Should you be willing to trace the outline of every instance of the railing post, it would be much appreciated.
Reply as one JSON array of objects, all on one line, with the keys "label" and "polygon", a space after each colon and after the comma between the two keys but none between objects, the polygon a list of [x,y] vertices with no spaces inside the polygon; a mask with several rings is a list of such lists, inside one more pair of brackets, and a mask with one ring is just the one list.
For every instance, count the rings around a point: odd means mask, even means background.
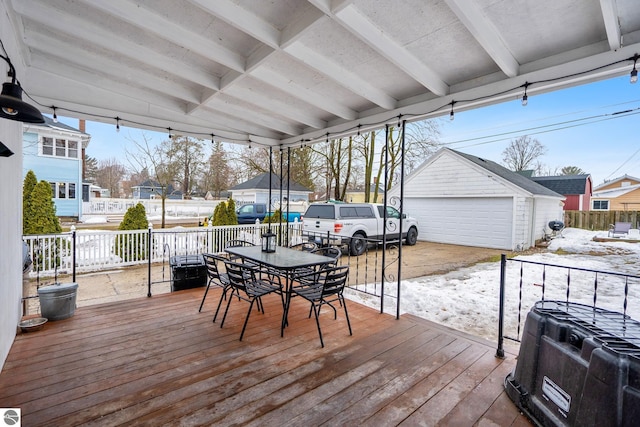
[{"label": "railing post", "polygon": [[503,345],[504,341],[504,307],[505,293],[506,271],[506,263],[507,259],[505,254],[501,254],[500,269],[500,281],[499,308],[498,331],[498,346],[497,348],[496,357],[501,358],[505,357]]},{"label": "railing post", "polygon": [[152,296],[151,291],[151,271],[152,255],[153,257],[152,250],[152,238],[153,224],[149,222],[148,231],[147,245],[148,259],[148,292],[147,297],[151,297]]},{"label": "railing post", "polygon": [[75,283],[76,281],[76,228],[73,224],[70,229],[71,229],[72,235],[72,282]]}]

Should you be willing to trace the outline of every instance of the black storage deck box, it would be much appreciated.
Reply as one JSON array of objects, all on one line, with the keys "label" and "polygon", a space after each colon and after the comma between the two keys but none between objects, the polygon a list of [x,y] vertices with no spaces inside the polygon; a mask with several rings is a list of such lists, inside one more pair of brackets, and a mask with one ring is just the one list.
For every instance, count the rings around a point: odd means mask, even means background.
[{"label": "black storage deck box", "polygon": [[517,406],[540,426],[637,426],[640,421],[640,323],[622,314],[580,304],[555,301],[542,301],[535,304],[527,317],[516,367],[504,380],[507,393]]},{"label": "black storage deck box", "polygon": [[171,282],[171,292],[175,291],[205,286],[207,281],[207,271],[203,257],[200,255],[183,255],[170,257],[170,263],[172,279]]}]

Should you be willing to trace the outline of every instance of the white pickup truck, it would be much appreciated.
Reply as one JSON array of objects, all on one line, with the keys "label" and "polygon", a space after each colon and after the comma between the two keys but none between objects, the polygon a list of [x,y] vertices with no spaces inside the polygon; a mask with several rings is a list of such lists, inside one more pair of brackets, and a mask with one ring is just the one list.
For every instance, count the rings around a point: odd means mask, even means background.
[{"label": "white pickup truck", "polygon": [[[364,252],[368,243],[378,243],[382,241],[385,228],[384,215],[384,205],[368,203],[316,203],[309,206],[303,217],[303,232],[310,240],[320,244],[347,245],[351,255],[358,256]],[[386,236],[387,241],[396,241],[401,240],[399,235],[400,225],[400,212],[392,207],[387,205]],[[402,237],[408,245],[416,245],[418,233],[417,222],[414,218],[403,215],[402,224]]]}]

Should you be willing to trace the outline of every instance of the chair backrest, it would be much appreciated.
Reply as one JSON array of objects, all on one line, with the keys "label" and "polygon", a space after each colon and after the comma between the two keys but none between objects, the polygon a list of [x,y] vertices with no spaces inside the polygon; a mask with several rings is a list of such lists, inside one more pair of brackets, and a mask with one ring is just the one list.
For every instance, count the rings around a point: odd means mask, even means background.
[{"label": "chair backrest", "polygon": [[322,276],[324,280],[322,294],[323,296],[333,295],[342,293],[347,281],[349,272],[349,266],[340,266],[338,267],[334,267],[328,268],[322,271]]},{"label": "chair backrest", "polygon": [[251,242],[243,240],[230,240],[225,243],[225,248],[234,247],[235,247],[256,246]]},{"label": "chair backrest", "polygon": [[317,244],[313,242],[303,242],[290,246],[291,249],[298,250],[305,252],[312,252],[317,249]]},{"label": "chair backrest", "polygon": [[615,222],[614,232],[619,233],[628,233],[631,228],[631,223],[629,222]]},{"label": "chair backrest", "polygon": [[229,260],[225,260],[225,266],[226,270],[231,286],[235,287],[246,292],[246,284],[247,278],[251,276],[251,272],[247,273],[247,268],[241,264]]},{"label": "chair backrest", "polygon": [[333,266],[337,265],[338,260],[342,254],[339,248],[333,247],[320,247],[310,252],[317,254],[333,258],[335,262],[324,264],[324,267],[329,266]]},{"label": "chair backrest", "polygon": [[222,262],[227,261],[225,257],[219,255],[206,253],[202,255],[207,269],[207,273],[210,280],[212,278],[220,280],[220,273],[218,267],[218,261]]},{"label": "chair backrest", "polygon": [[[230,240],[225,243],[225,248],[236,247],[243,247],[256,246],[251,242],[243,240]],[[241,257],[231,254],[229,254],[229,258],[233,261],[237,261],[242,259]]]}]

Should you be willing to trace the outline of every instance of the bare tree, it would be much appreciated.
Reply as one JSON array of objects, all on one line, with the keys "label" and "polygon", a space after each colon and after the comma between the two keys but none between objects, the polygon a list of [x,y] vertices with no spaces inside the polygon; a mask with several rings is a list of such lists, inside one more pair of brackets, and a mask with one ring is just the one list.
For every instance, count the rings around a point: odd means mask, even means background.
[{"label": "bare tree", "polygon": [[[404,152],[403,153],[401,128],[389,127],[388,137],[377,156],[377,161],[375,154],[377,150],[376,144],[380,139],[384,140],[385,130],[373,131],[361,137],[357,146],[364,160],[364,181],[365,200],[370,202],[370,195],[373,194],[373,202],[377,202],[378,196],[381,189],[389,189],[396,183],[399,176],[396,172],[400,166],[403,156],[405,160],[405,174],[410,173],[417,165],[421,163],[439,147],[438,137],[440,133],[438,120],[424,120],[419,122],[410,123],[405,126]],[[374,182],[373,193],[371,187]],[[385,168],[386,170],[386,182],[385,178]]]},{"label": "bare tree", "polygon": [[[315,187],[314,183],[315,179],[318,175],[315,151],[310,147],[300,147],[289,150],[284,148],[282,152],[278,149],[273,149],[272,164],[272,172],[279,174],[282,156],[282,169],[285,180],[288,172],[291,180],[313,191]],[[243,173],[236,174],[242,176],[242,180],[250,179],[260,173],[266,173],[269,169],[269,148],[250,148],[246,147],[237,156],[238,169],[242,169]],[[290,153],[290,164],[286,163]],[[290,167],[290,172],[287,171],[287,167]]]},{"label": "bare tree", "polygon": [[105,189],[109,189],[111,197],[120,197],[119,185],[126,173],[126,168],[115,158],[110,158],[99,162],[95,174],[96,184]]},{"label": "bare tree", "polygon": [[176,182],[180,185],[185,198],[190,199],[194,184],[192,178],[198,174],[202,168],[204,164],[203,140],[193,138],[186,136],[173,136],[170,141],[168,155],[176,164],[172,169],[180,171],[175,178]]},{"label": "bare tree", "polygon": [[530,168],[538,158],[545,154],[548,149],[536,139],[533,139],[526,135],[525,135],[511,141],[510,145],[503,151],[503,159],[505,166],[514,171],[522,171]]},{"label": "bare tree", "polygon": [[137,150],[133,153],[126,150],[127,157],[134,172],[141,173],[144,169],[148,172],[151,179],[156,181],[160,188],[158,192],[162,202],[162,213],[161,228],[165,228],[165,211],[166,199],[169,194],[169,188],[175,181],[180,171],[180,164],[175,157],[175,150],[172,149],[172,141],[166,140],[156,146],[152,146],[147,136],[143,132],[141,135],[141,141],[131,140]]}]

